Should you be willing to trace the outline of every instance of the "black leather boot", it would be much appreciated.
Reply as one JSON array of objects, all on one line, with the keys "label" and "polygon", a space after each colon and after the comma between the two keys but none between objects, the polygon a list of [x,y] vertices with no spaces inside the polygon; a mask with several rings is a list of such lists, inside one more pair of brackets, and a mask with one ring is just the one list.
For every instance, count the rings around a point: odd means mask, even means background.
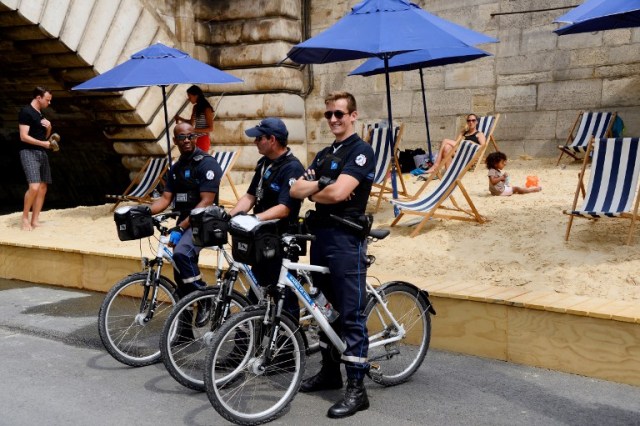
[{"label": "black leather boot", "polygon": [[201,299],[201,300],[197,302],[197,312],[195,322],[196,327],[200,328],[205,326],[209,320],[210,313],[212,305],[212,300],[209,296],[208,298]]},{"label": "black leather boot", "polygon": [[356,412],[368,409],[370,405],[364,384],[362,379],[348,379],[344,399],[333,405],[328,411],[327,416],[331,418],[341,418],[350,416],[356,413]]},{"label": "black leather boot", "polygon": [[323,365],[320,371],[315,375],[308,378],[303,381],[300,387],[300,392],[306,393],[324,390],[333,390],[343,388],[343,383],[339,363],[336,367],[326,367]]}]

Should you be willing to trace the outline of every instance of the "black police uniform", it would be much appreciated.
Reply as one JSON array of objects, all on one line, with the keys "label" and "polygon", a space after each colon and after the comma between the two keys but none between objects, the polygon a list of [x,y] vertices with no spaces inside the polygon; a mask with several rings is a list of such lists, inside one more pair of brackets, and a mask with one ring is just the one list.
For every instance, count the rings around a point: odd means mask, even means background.
[{"label": "black police uniform", "polygon": [[[211,192],[216,194],[214,203],[218,203],[218,195],[222,171],[219,165],[215,159],[200,149],[196,148],[193,153],[184,155],[170,168],[165,190],[173,194],[175,210],[180,211],[179,223],[189,216],[190,212],[201,200],[200,192]],[[199,254],[202,248],[194,245],[192,241],[192,231],[189,227],[184,232],[178,244],[174,247],[173,258],[175,263],[174,276],[179,286],[179,292],[181,297],[204,285],[198,264]]]},{"label": "black police uniform", "polygon": [[[255,197],[256,201],[252,211],[255,215],[281,204],[289,208],[290,212],[288,217],[281,219],[278,223],[279,232],[286,232],[290,224],[297,222],[302,201],[289,196],[290,187],[304,172],[303,166],[288,148],[286,152],[273,161],[264,156],[258,161],[253,178],[248,189],[247,193]],[[278,262],[274,261],[266,264],[256,265],[251,269],[260,285],[271,285],[277,281],[281,266]],[[285,310],[292,314],[295,318],[299,318],[299,307],[297,298],[291,291],[287,291],[285,299]],[[257,303],[257,298],[252,292],[249,297],[253,302]]]},{"label": "black police uniform", "polygon": [[[311,244],[310,260],[312,264],[330,267],[330,274],[314,274],[314,283],[325,295],[328,300],[341,315],[332,324],[334,330],[345,340],[347,347],[341,357],[345,363],[348,379],[362,379],[368,370],[368,334],[363,313],[366,301],[366,237],[331,219],[330,214],[357,221],[360,216],[364,215],[373,180],[375,168],[374,153],[370,145],[364,142],[358,135],[354,134],[340,143],[335,143],[319,152],[308,169],[314,170],[317,180],[325,176],[336,180],[341,173],[354,177],[359,183],[350,199],[336,204],[323,204],[316,202],[316,211],[310,226],[317,239]],[[323,358],[323,369],[338,362],[329,354],[331,345],[327,337],[321,332],[320,339]]]}]

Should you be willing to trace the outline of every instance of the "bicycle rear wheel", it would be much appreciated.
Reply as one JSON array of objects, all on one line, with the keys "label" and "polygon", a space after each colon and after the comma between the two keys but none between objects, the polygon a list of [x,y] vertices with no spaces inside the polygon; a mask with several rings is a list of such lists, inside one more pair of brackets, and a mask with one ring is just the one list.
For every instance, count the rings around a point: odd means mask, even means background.
[{"label": "bicycle rear wheel", "polygon": [[[215,312],[215,305],[220,289],[219,287],[212,287],[202,291],[196,291],[181,300],[172,311],[164,325],[160,345],[163,363],[172,377],[185,387],[199,391],[204,391],[205,360],[214,331],[218,328],[223,318],[214,318],[210,317],[207,323],[199,327],[195,324],[195,313],[204,300],[211,300],[211,311]],[[242,296],[233,291],[229,301],[229,315],[239,312],[250,303]]]},{"label": "bicycle rear wheel", "polygon": [[209,400],[218,413],[227,420],[244,425],[252,425],[264,423],[276,419],[287,411],[300,386],[305,365],[305,354],[302,337],[298,328],[289,318],[283,316],[276,336],[272,362],[265,361],[265,344],[273,329],[273,324],[269,321],[265,324],[266,308],[257,308],[234,315],[223,324],[215,335],[206,362],[205,383]]},{"label": "bicycle rear wheel", "polygon": [[375,345],[381,341],[398,336],[399,332],[380,303],[372,295],[365,311],[369,336],[369,351],[368,355],[371,366],[369,374],[374,382],[387,386],[393,386],[407,381],[410,377],[422,364],[429,346],[431,333],[431,321],[426,300],[419,294],[419,290],[414,287],[401,283],[391,283],[378,290],[389,311],[403,328],[405,332],[401,339],[391,343]]},{"label": "bicycle rear wheel", "polygon": [[168,278],[161,275],[157,291],[156,304],[151,319],[148,315],[152,301],[153,285],[147,282],[147,272],[131,274],[119,282],[107,293],[99,311],[99,334],[105,348],[115,359],[124,364],[136,367],[149,365],[158,361],[161,355],[159,345],[163,325],[176,302],[175,287]]}]

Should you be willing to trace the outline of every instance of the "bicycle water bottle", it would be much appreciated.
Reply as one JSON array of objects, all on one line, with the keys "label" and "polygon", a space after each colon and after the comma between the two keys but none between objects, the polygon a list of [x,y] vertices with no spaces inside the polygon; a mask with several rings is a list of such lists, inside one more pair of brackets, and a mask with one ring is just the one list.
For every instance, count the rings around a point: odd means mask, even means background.
[{"label": "bicycle water bottle", "polygon": [[332,306],[327,300],[323,293],[316,287],[313,287],[309,292],[309,294],[316,304],[322,313],[327,319],[330,324],[339,317],[339,314]]}]

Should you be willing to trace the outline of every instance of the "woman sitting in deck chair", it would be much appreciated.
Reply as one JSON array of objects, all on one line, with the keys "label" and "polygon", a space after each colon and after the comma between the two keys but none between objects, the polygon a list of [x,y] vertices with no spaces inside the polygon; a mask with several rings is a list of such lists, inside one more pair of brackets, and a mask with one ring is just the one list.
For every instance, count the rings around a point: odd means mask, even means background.
[{"label": "woman sitting in deck chair", "polygon": [[[441,167],[447,168],[452,158],[450,154],[456,145],[462,140],[468,140],[480,145],[480,147],[484,146],[486,142],[486,137],[483,132],[477,129],[478,120],[478,116],[474,114],[468,114],[466,118],[466,124],[461,131],[456,139],[457,140],[447,139],[443,140],[439,151],[434,163],[426,172],[427,173],[439,172]],[[444,165],[442,163],[444,159]]]}]

